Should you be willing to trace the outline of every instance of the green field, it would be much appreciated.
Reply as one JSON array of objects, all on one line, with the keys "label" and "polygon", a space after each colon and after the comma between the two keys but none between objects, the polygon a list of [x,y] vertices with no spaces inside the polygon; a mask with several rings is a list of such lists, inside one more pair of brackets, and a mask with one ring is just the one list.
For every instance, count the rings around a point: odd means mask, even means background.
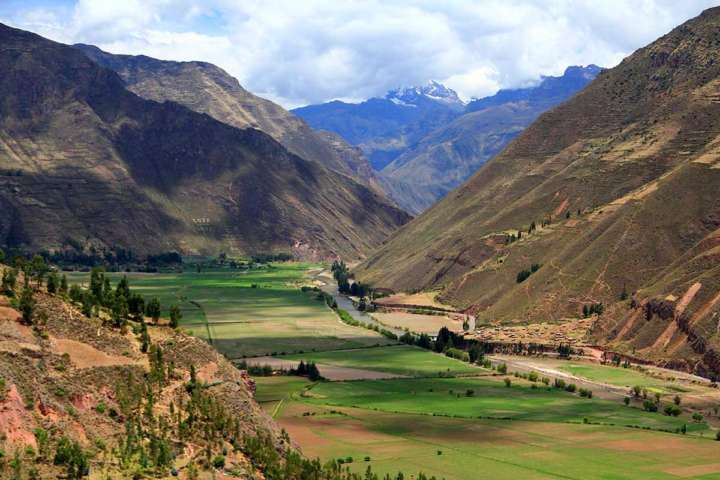
[{"label": "green field", "polygon": [[435,354],[419,348],[405,345],[399,345],[378,348],[343,351],[333,351],[319,352],[302,355],[290,355],[284,358],[292,360],[311,360],[318,363],[371,370],[407,376],[431,376],[436,377],[442,375],[482,374],[488,372],[484,370],[439,354]]},{"label": "green field", "polygon": [[578,364],[568,363],[560,366],[559,369],[575,376],[581,377],[593,381],[619,386],[624,386],[630,388],[634,386],[638,386],[646,388],[651,391],[656,391],[662,393],[666,393],[672,391],[678,391],[678,387],[669,386],[663,381],[638,371],[628,368],[617,367],[592,364]]},{"label": "green field", "polygon": [[717,461],[718,443],[712,440],[666,433],[608,426],[526,421],[515,421],[438,417],[391,413],[361,409],[295,403],[284,408],[279,419],[280,423],[301,446],[306,455],[323,459],[352,457],[351,469],[362,473],[369,464],[380,476],[402,470],[409,479],[408,472],[421,472],[448,480],[488,479],[499,480],[529,479],[534,480],[563,479],[590,480],[627,479],[668,480],[681,478],[720,479],[720,466]]},{"label": "green field", "polygon": [[[224,269],[215,271],[149,274],[141,273],[127,273],[131,286],[147,298],[158,297],[166,312],[171,304],[179,305],[183,314],[181,326],[194,334],[207,339],[220,351],[230,358],[318,350],[361,347],[388,344],[387,340],[375,332],[351,327],[340,322],[337,317],[322,301],[318,301],[313,293],[303,293],[298,288],[307,281],[307,272],[314,265],[305,263],[278,263],[266,268],[247,271]],[[90,273],[72,273],[68,275],[70,283],[87,283]],[[114,283],[124,274],[111,272],[110,277]]]},{"label": "green field", "polygon": [[[574,394],[548,387],[532,389],[527,382],[506,387],[500,378],[482,377],[478,378],[411,379],[382,380],[353,382],[330,382],[317,384],[311,391],[312,397],[305,400],[310,403],[378,410],[390,412],[477,418],[490,418],[531,421],[584,423],[585,419],[591,423],[611,424],[621,426],[634,426],[674,430],[687,423],[688,432],[706,430],[706,424],[691,424],[685,419],[645,412],[638,408],[626,407],[620,401],[614,402],[596,399],[586,399]],[[466,394],[469,390],[473,392],[471,397]]]},{"label": "green field", "polygon": [[[310,264],[282,263],[267,269],[247,271],[227,270],[166,274],[128,274],[132,286],[147,297],[157,296],[165,307],[177,303],[185,314],[181,326],[208,339],[230,358],[276,353],[281,358],[402,375],[410,378],[311,383],[301,377],[257,377],[256,400],[287,430],[306,455],[326,460],[352,457],[351,469],[363,473],[369,464],[380,477],[403,470],[407,478],[420,471],[448,480],[491,479],[668,479],[687,478],[720,479],[720,462],[716,461],[720,443],[711,440],[714,434],[705,423],[694,423],[685,412],[679,419],[640,410],[637,400],[628,408],[620,400],[589,399],[541,385],[532,389],[529,382],[512,377],[509,389],[493,372],[414,347],[392,344],[374,332],[344,324],[312,293],[301,293]],[[615,385],[671,388],[667,383],[633,370],[565,362],[554,366],[579,377]],[[89,274],[71,274],[70,281],[86,282]],[[660,431],[674,431],[686,424],[687,435]],[[122,274],[110,274],[114,282]]]}]

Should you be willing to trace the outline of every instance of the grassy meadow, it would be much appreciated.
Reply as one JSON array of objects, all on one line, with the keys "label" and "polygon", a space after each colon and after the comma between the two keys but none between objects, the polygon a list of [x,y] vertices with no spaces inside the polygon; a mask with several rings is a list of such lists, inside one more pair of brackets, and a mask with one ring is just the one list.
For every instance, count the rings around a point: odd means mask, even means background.
[{"label": "grassy meadow", "polygon": [[292,360],[310,360],[320,364],[325,364],[344,367],[358,368],[413,377],[437,377],[444,375],[478,374],[484,372],[480,368],[451,359],[443,355],[435,354],[417,347],[404,345],[398,345],[379,348],[316,352],[300,355],[290,355],[283,357]]},{"label": "grassy meadow", "polygon": [[[318,350],[332,350],[342,348],[354,348],[388,344],[387,339],[372,331],[351,327],[339,321],[336,315],[311,292],[303,293],[299,287],[308,283],[308,270],[318,266],[305,263],[277,263],[261,269],[244,270],[219,269],[199,272],[189,271],[178,273],[109,273],[111,281],[115,282],[124,275],[128,276],[131,286],[147,298],[158,297],[166,313],[170,305],[177,304],[183,313],[181,327],[209,341],[229,358]],[[90,273],[72,273],[68,275],[69,283],[88,283]]]}]

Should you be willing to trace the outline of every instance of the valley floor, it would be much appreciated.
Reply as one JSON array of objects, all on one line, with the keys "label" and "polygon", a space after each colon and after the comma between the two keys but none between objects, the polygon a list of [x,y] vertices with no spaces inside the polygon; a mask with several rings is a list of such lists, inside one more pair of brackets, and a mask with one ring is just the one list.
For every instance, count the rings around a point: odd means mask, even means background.
[{"label": "valley floor", "polygon": [[[316,286],[336,295],[331,279],[314,264],[278,264],[261,271],[228,271],[174,274],[133,274],[132,285],[147,296],[157,295],[165,307],[177,302],[184,311],[183,326],[210,341],[227,356],[254,364],[292,369],[300,360],[315,362],[327,381],[313,383],[303,378],[287,376],[257,377],[256,399],[286,430],[306,455],[324,460],[341,459],[353,470],[363,473],[369,464],[379,475],[422,472],[449,480],[477,478],[508,479],[668,479],[687,478],[720,479],[720,442],[715,441],[720,401],[719,390],[698,379],[663,370],[604,366],[585,359],[558,360],[553,358],[492,355],[492,369],[469,364],[415,347],[395,343],[367,328],[346,325],[311,292],[301,292],[300,285]],[[630,398],[628,406],[623,402],[634,385],[644,388],[649,399],[659,393],[661,408],[680,395],[684,412],[678,417],[643,411],[643,398]],[[338,304],[364,325],[378,325],[374,317],[355,310],[348,298],[338,296]],[[556,378],[593,391],[592,399],[551,386]],[[539,374],[536,382],[525,378],[530,371]],[[501,374],[497,367],[505,363],[508,374]],[[433,323],[445,317],[423,319]]]}]

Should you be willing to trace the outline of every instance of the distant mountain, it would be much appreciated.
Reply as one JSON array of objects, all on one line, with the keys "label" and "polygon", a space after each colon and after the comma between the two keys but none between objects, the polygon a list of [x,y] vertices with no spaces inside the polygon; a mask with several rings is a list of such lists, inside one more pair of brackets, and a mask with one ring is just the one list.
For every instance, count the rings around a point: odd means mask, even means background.
[{"label": "distant mountain", "polygon": [[[337,255],[360,257],[408,219],[406,214],[388,203],[386,199],[346,176],[290,152],[269,135],[253,128],[239,129],[169,100],[162,103],[138,97],[114,71],[99,65],[76,48],[52,42],[34,34],[0,25],[0,166],[0,244],[30,249],[87,249],[98,253],[120,247],[140,255],[175,250],[187,253],[252,252],[295,252],[306,256],[325,257]],[[162,80],[148,78],[149,82],[175,81],[183,76]]]},{"label": "distant mountain", "polygon": [[538,118],[464,184],[400,230],[354,272],[360,281],[404,291],[439,290],[441,299],[478,316],[480,324],[573,322],[591,307],[603,305],[587,335],[587,342],[716,378],[720,377],[720,78],[720,62],[716,61],[720,36],[720,8],[711,8],[623,60],[618,66],[600,73],[588,87]]},{"label": "distant mountain", "polygon": [[404,208],[411,213],[420,213],[466,180],[487,161],[497,154],[517,135],[543,112],[566,100],[583,88],[595,78],[601,69],[593,64],[586,67],[571,66],[559,77],[545,76],[537,86],[519,89],[501,90],[495,95],[472,101],[467,105],[466,113],[432,131],[406,150],[382,170],[387,192]]},{"label": "distant mountain", "polygon": [[294,109],[292,112],[303,118],[313,128],[335,132],[350,143],[359,147],[368,157],[375,170],[380,170],[430,131],[446,123],[461,114],[466,106],[454,91],[432,80],[427,85],[418,87],[405,87],[390,91],[384,98],[373,98],[357,104],[336,101]]},{"label": "distant mountain", "polygon": [[293,153],[307,160],[316,161],[331,169],[350,176],[360,182],[380,192],[374,172],[362,152],[346,144],[341,138],[335,137],[330,141],[327,136],[310,128],[304,121],[273,102],[257,96],[244,89],[235,78],[217,66],[204,62],[179,62],[160,60],[145,56],[117,55],[105,52],[94,46],[79,44],[74,46],[97,63],[117,72],[125,82],[129,90],[144,98],[160,102],[173,101],[201,113],[205,113],[220,121],[239,128],[255,128],[271,136]]}]

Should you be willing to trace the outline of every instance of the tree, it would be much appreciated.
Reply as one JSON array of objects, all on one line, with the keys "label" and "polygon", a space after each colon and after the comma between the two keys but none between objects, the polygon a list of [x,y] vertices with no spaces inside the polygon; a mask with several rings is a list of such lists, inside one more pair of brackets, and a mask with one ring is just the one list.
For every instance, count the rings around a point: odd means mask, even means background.
[{"label": "tree", "polygon": [[624,397],[623,401],[626,406],[629,406],[630,402],[630,398],[628,397]]},{"label": "tree", "polygon": [[32,319],[34,308],[36,303],[33,297],[33,292],[29,287],[25,287],[22,292],[21,296],[19,300],[19,310],[21,311],[23,323],[30,325],[32,324]]},{"label": "tree", "polygon": [[154,297],[147,303],[145,311],[146,316],[151,317],[154,323],[157,324],[159,320],[161,313],[161,306],[159,300],[155,297]]},{"label": "tree", "polygon": [[91,271],[90,283],[89,288],[91,293],[95,298],[98,302],[102,301],[103,296],[104,274],[104,269],[101,267],[94,267]]},{"label": "tree", "polygon": [[11,297],[15,295],[14,291],[16,286],[17,280],[17,270],[10,268],[3,269],[2,284],[0,287],[1,293],[7,296]]},{"label": "tree", "polygon": [[143,297],[139,294],[133,292],[128,299],[128,311],[136,320],[142,317],[145,311],[145,303]]},{"label": "tree", "polygon": [[67,275],[63,274],[60,281],[59,292],[60,294],[64,295],[68,293],[68,286]]},{"label": "tree", "polygon": [[78,480],[85,476],[89,475],[89,464],[86,456],[79,444],[66,437],[62,437],[58,443],[53,463],[56,465],[64,465],[67,470],[67,478]]},{"label": "tree", "polygon": [[674,398],[674,404],[679,406],[681,403],[681,397],[678,395],[677,394]]},{"label": "tree", "polygon": [[58,289],[58,285],[59,281],[57,273],[53,272],[49,273],[51,274],[48,274],[46,287],[47,285],[47,292],[51,294],[55,294],[56,293]]},{"label": "tree", "polygon": [[322,376],[320,374],[319,370],[315,364],[314,362],[310,362],[307,364],[308,376],[309,380],[313,381],[317,381],[322,379]]},{"label": "tree", "polygon": [[45,274],[47,271],[47,266],[42,256],[38,255],[34,255],[30,266],[32,274],[36,282],[36,288],[40,288],[42,284]]},{"label": "tree", "polygon": [[179,323],[182,318],[182,313],[177,305],[172,305],[169,310],[170,314],[170,327],[175,328],[179,327]]},{"label": "tree", "polygon": [[128,281],[127,276],[123,276],[116,286],[115,295],[116,297],[121,296],[128,300],[130,297],[130,290]]},{"label": "tree", "polygon": [[[140,333],[141,341],[141,352],[146,353],[148,352],[150,345],[150,339],[146,323],[141,319],[141,329]],[[192,369],[191,372],[192,374]]]}]

